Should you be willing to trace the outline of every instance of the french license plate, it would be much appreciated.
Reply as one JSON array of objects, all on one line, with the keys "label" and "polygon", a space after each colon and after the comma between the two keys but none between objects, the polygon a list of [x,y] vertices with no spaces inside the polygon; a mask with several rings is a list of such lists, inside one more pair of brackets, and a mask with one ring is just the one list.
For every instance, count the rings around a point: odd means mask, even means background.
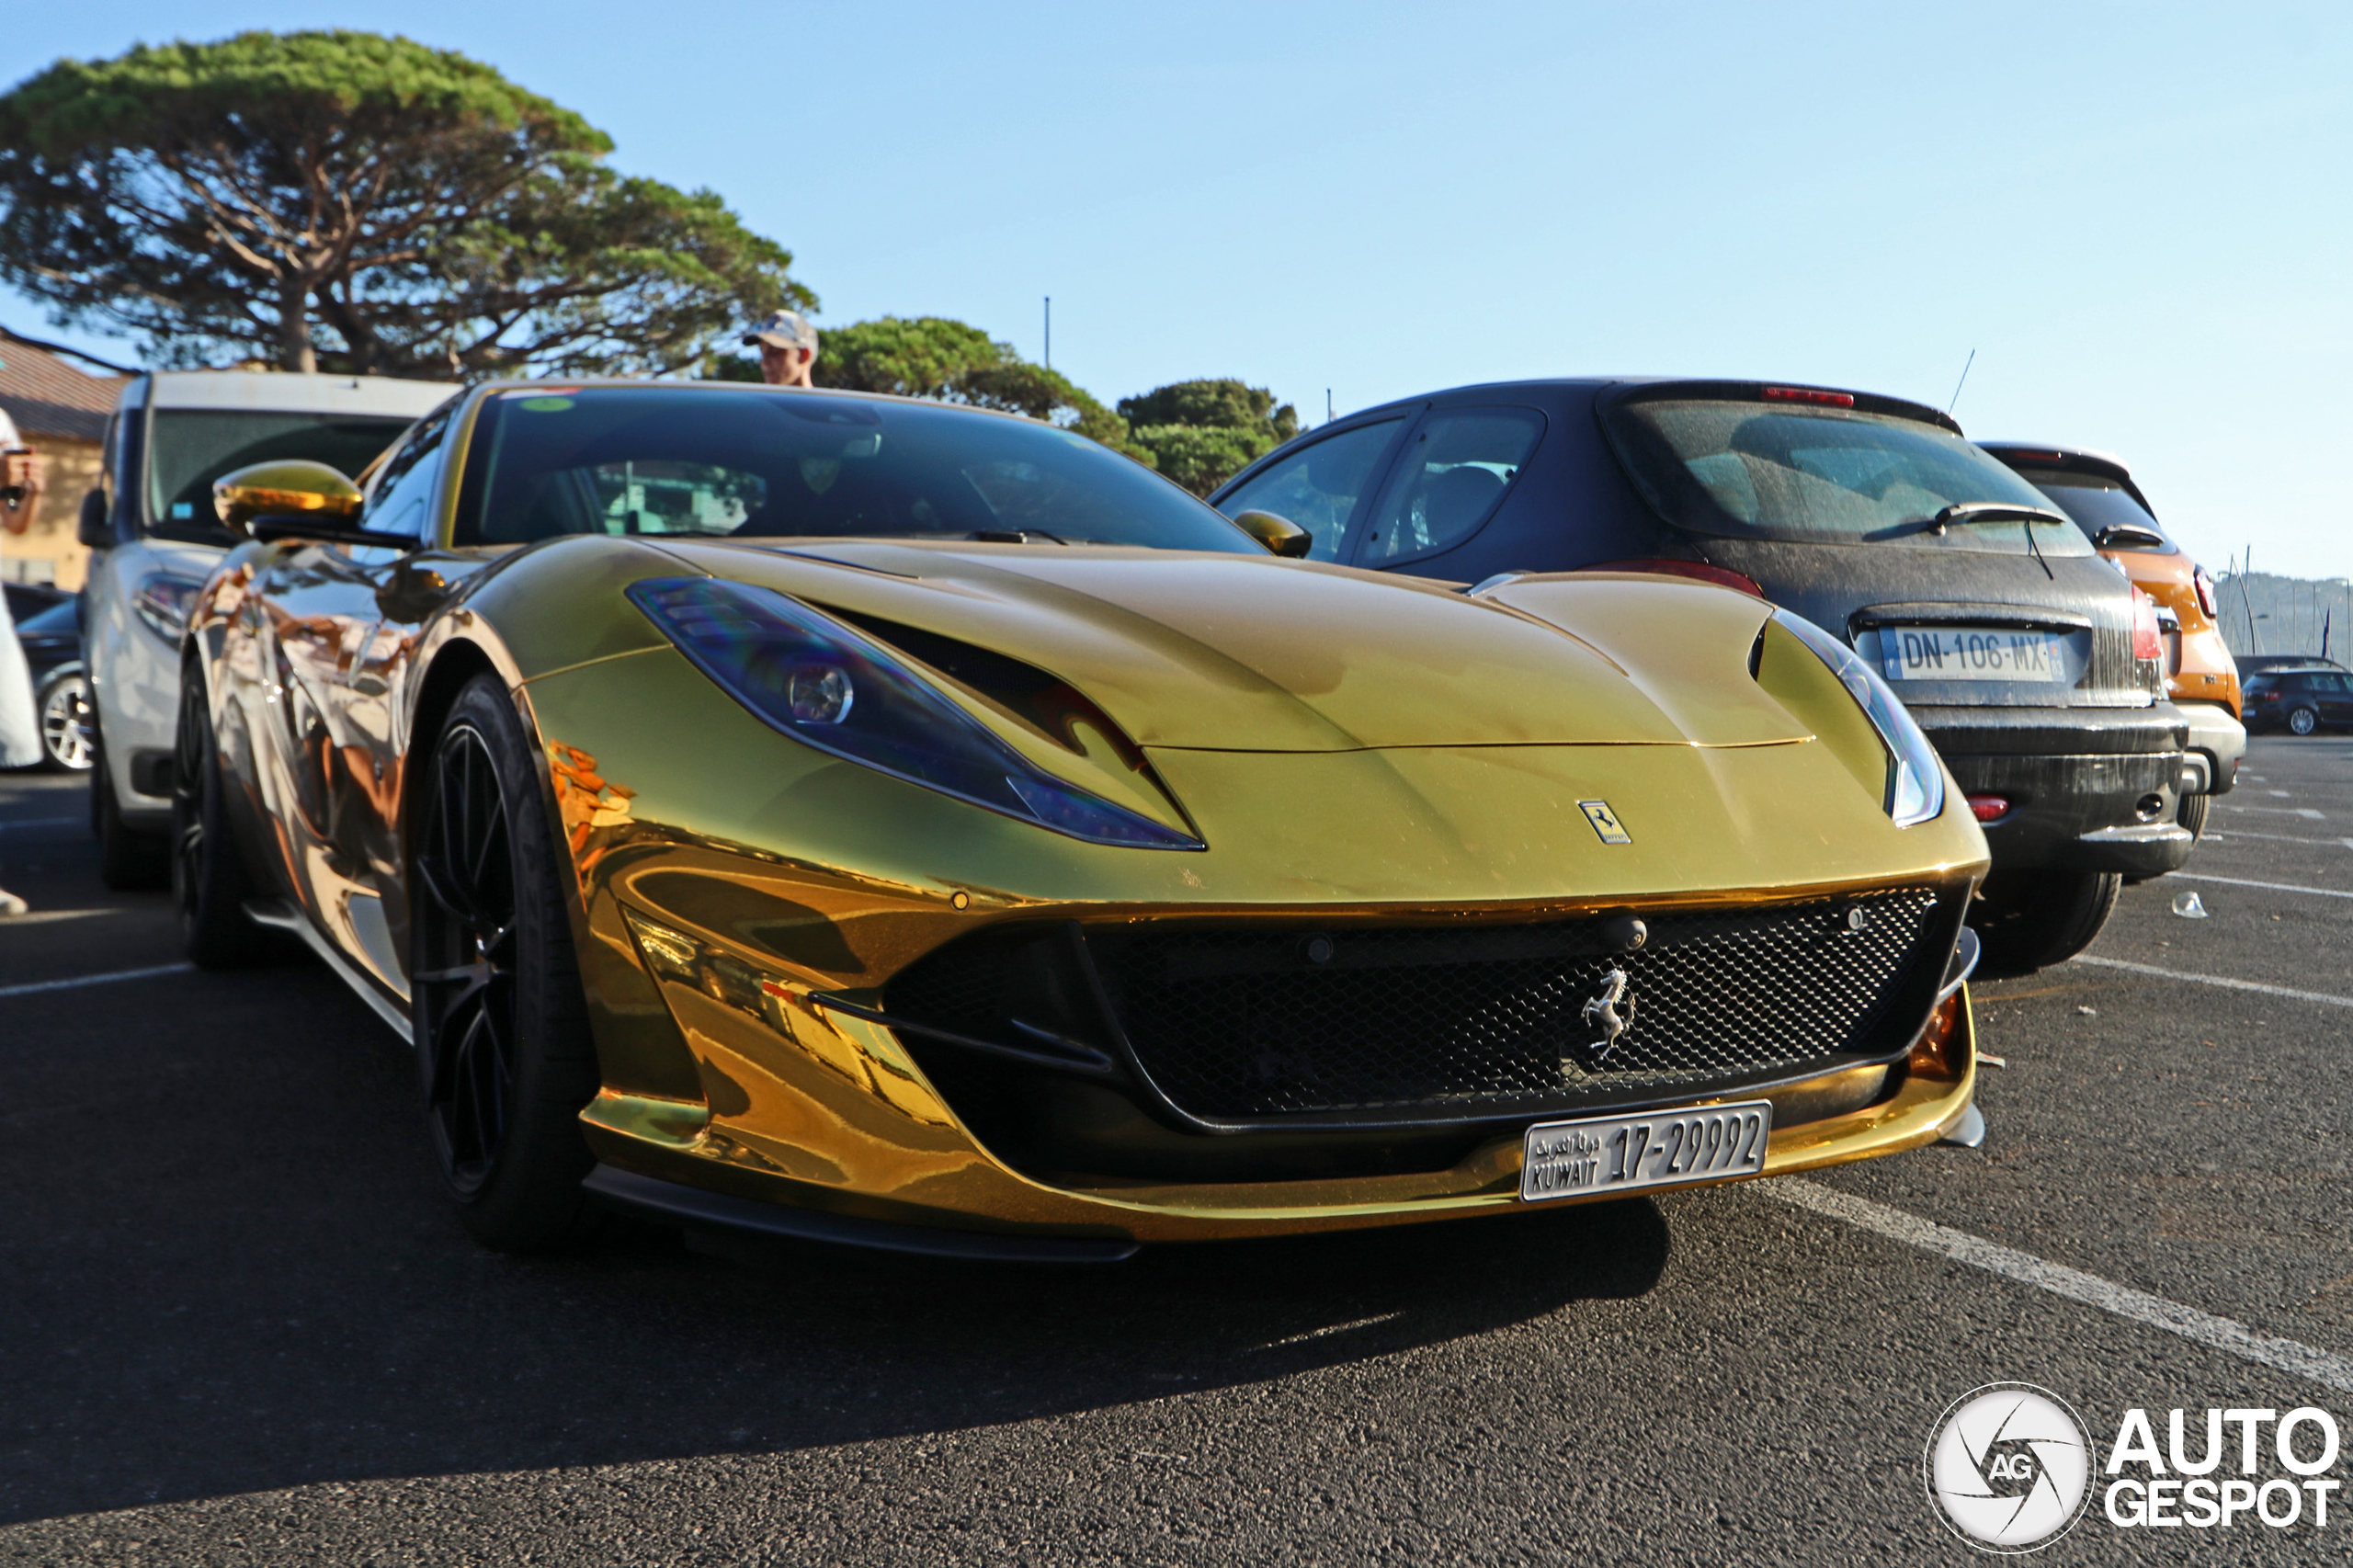
[{"label": "french license plate", "polygon": [[2059,681],[2064,674],[2056,637],[2047,632],[1961,628],[1886,627],[1880,631],[1883,675],[1892,681],[1948,680]]},{"label": "french license plate", "polygon": [[1757,1101],[1709,1107],[1686,1111],[1549,1123],[1529,1127],[1525,1138],[1520,1196],[1532,1201],[1664,1187],[1762,1174],[1771,1119],[1770,1102]]}]

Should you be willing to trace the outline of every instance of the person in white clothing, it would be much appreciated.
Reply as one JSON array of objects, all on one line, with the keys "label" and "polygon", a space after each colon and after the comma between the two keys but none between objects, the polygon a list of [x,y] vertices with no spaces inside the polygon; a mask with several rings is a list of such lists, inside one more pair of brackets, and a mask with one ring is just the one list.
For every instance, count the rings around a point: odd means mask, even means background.
[{"label": "person in white clothing", "polygon": [[[0,596],[0,767],[24,767],[40,763],[42,756],[29,671],[4,597]],[[33,520],[42,490],[42,460],[23,443],[10,417],[0,410],[0,530],[21,535]],[[24,914],[28,908],[23,899],[0,888],[0,917]]]}]

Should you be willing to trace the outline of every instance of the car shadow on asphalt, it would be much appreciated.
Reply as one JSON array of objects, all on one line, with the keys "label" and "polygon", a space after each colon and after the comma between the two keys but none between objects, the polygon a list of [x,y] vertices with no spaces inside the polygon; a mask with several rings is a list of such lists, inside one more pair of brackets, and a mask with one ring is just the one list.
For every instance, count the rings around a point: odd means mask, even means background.
[{"label": "car shadow on asphalt", "polygon": [[1122,1265],[1049,1267],[951,1262],[787,1242],[687,1241],[673,1233],[631,1229],[570,1256],[517,1258],[475,1248],[444,1210],[422,1153],[407,1055],[322,969],[298,964],[235,976],[183,975],[134,996],[129,988],[22,999],[8,1033],[44,1049],[0,1051],[0,1294],[15,1303],[0,1379],[0,1522],[348,1480],[590,1466],[729,1452],[782,1451],[990,1426],[1303,1376],[1644,1295],[1661,1280],[1670,1244],[1661,1210],[1643,1199],[1370,1232],[1149,1250]]}]

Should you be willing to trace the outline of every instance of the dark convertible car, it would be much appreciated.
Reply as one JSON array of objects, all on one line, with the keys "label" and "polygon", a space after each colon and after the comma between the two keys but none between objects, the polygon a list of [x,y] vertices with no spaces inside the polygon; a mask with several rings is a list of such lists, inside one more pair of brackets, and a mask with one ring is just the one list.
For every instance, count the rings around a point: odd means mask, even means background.
[{"label": "dark convertible car", "polygon": [[1990,969],[2019,972],[2063,960],[2090,944],[2113,907],[2121,881],[2178,869],[2193,841],[2175,821],[2186,722],[2165,698],[2157,610],[2029,483],[1968,442],[1943,412],[1898,399],[1837,389],[1737,381],[1562,379],[1461,388],[1370,408],[1298,437],[1246,468],[1210,498],[1229,516],[1268,511],[1311,530],[1313,558],[1473,584],[1504,575],[1606,568],[1683,574],[1745,588],[1835,631],[1881,672],[1928,733],[1984,827],[1994,860],[1974,915]]}]

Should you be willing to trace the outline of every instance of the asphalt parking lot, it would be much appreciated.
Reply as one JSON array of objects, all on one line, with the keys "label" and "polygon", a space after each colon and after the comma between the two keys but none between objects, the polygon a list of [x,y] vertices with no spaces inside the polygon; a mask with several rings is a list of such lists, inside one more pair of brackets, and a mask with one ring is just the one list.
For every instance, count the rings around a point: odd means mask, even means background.
[{"label": "asphalt parking lot", "polygon": [[[1302,1561],[1887,1562],[1971,1561],[1923,1497],[1921,1447],[1947,1403],[1981,1383],[2024,1380],[2061,1392],[2103,1435],[2128,1407],[2226,1407],[2353,1409],[2353,738],[2260,739],[2187,874],[2133,888],[2087,961],[1978,989],[1988,1140],[1830,1172],[1792,1194],[1770,1183],[1371,1235],[1159,1252],[1092,1272],[956,1266],[804,1247],[737,1250],[639,1233],[577,1257],[515,1259],[476,1250],[440,1209],[414,1122],[404,1048],[323,969],[305,962],[235,976],[165,971],[65,988],[49,983],[176,963],[165,898],[103,892],[78,781],[0,775],[0,881],[34,903],[0,938],[0,1562],[714,1563]],[[2315,1528],[2117,1528],[2092,1509],[2046,1561],[2343,1562],[2353,1501]]]}]

